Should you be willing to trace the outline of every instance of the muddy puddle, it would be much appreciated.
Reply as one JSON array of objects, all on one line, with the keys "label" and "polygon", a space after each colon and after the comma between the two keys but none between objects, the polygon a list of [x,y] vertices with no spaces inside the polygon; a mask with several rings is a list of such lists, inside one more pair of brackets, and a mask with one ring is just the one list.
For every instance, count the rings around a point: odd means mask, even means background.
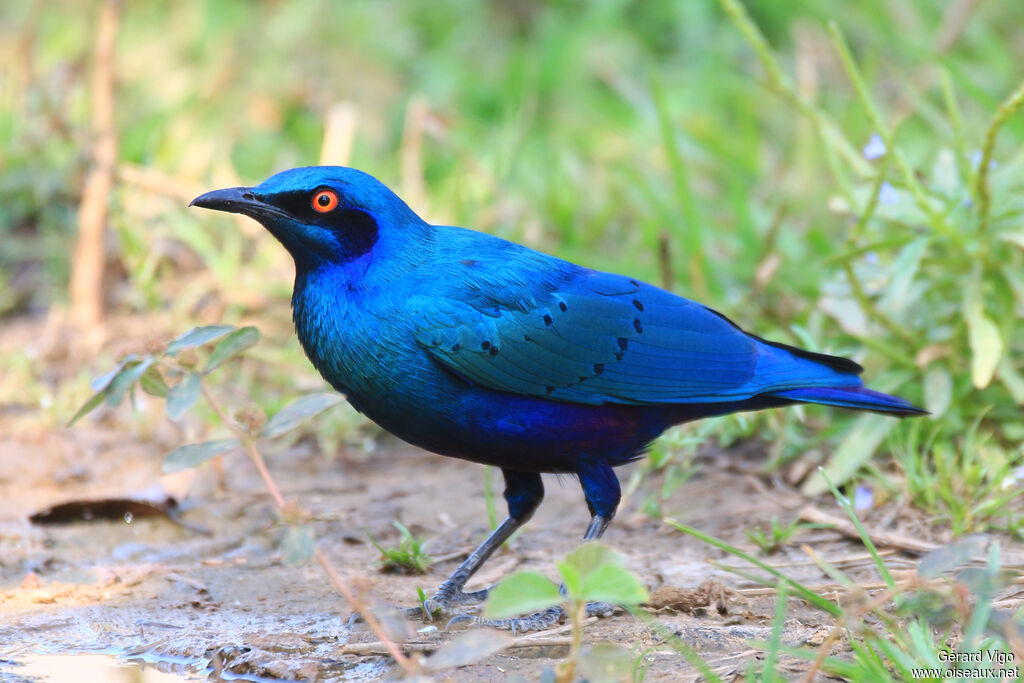
[{"label": "muddy puddle", "polygon": [[61,655],[32,653],[18,657],[16,661],[0,663],[0,674],[4,681],[15,683],[40,681],[108,681],[112,683],[179,683],[183,681],[193,681],[206,680],[206,669],[200,662],[188,661],[164,661],[128,660],[115,653],[103,654]]}]

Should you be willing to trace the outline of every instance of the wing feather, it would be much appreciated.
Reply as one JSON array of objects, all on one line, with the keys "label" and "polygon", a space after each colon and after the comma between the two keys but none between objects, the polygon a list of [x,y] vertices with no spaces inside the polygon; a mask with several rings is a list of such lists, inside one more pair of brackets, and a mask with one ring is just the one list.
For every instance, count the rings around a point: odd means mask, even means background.
[{"label": "wing feather", "polygon": [[[743,399],[765,391],[790,389],[796,386],[850,384],[850,375],[792,355],[781,347],[748,335],[715,311],[655,287],[619,276],[580,269],[560,279],[550,278],[540,285],[525,276],[492,288],[470,287],[472,298],[459,298],[460,289],[449,288],[447,296],[415,296],[405,302],[414,315],[416,339],[436,360],[459,376],[492,389],[562,401],[589,404],[612,403],[642,404],[713,402]],[[497,276],[489,272],[487,283],[493,283]]]}]

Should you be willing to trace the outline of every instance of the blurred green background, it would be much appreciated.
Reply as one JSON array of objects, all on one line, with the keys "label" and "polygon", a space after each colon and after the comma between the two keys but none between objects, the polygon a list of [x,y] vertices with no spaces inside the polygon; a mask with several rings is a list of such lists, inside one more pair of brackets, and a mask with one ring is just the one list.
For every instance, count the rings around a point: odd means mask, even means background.
[{"label": "blurred green background", "polygon": [[[1017,529],[1013,508],[1024,435],[1024,193],[1024,116],[997,110],[1024,77],[1024,3],[968,0],[750,1],[741,6],[725,0],[568,2],[447,0],[432,2],[222,1],[117,3],[113,104],[117,153],[106,217],[104,319],[142,319],[139,337],[205,322],[255,322],[269,338],[257,355],[267,366],[241,375],[241,389],[268,406],[317,383],[288,332],[289,260],[255,224],[185,209],[190,196],[215,187],[253,183],[291,166],[341,162],[373,173],[429,220],[475,227],[593,267],[640,276],[711,305],[763,336],[850,356],[865,365],[870,384],[928,406],[933,418],[905,423],[814,408],[726,420],[688,430],[734,438],[758,432],[770,440],[773,466],[825,445],[835,479],[863,476],[968,529],[980,521]],[[97,136],[92,116],[99,2],[2,3],[0,20],[0,321],[18,321],[66,308],[78,209]],[[7,353],[0,402],[50,406],[53,424],[62,423],[88,394],[87,376],[101,372],[108,348],[55,379],[45,355]],[[350,414],[323,428],[341,440],[366,441],[366,427]],[[674,436],[656,450],[655,467],[670,467],[691,440]],[[861,469],[879,448],[896,458]],[[806,491],[822,489],[812,475]]]}]

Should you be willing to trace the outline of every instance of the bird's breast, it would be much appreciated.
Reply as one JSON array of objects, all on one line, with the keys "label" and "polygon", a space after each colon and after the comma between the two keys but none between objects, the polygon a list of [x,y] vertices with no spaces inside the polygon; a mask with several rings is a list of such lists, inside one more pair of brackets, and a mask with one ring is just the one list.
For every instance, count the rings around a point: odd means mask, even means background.
[{"label": "bird's breast", "polygon": [[307,356],[318,371],[335,389],[344,393],[356,408],[376,419],[371,413],[418,398],[423,398],[424,385],[436,369],[415,342],[399,312],[389,309],[386,297],[373,297],[322,278],[307,277],[296,289],[292,299],[293,317],[298,337]]}]

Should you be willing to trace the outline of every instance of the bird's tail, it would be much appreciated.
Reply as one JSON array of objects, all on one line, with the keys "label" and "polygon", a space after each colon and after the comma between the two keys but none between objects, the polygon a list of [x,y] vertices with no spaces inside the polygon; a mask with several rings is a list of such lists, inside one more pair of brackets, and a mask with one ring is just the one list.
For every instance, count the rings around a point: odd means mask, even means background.
[{"label": "bird's tail", "polygon": [[890,414],[904,417],[929,414],[925,411],[900,398],[868,389],[862,386],[847,386],[845,387],[812,387],[773,392],[771,395],[800,402],[814,403]]}]

